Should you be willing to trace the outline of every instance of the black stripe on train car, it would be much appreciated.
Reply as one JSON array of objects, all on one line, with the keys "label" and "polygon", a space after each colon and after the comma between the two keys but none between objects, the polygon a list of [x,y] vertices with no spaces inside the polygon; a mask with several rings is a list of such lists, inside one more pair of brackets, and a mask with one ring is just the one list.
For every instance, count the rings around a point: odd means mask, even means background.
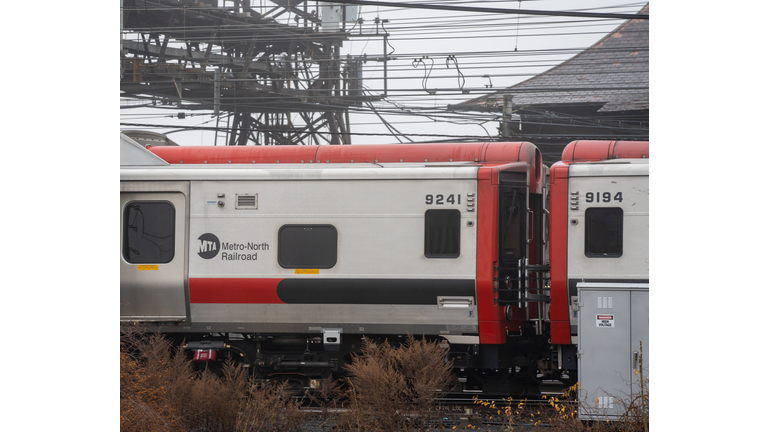
[{"label": "black stripe on train car", "polygon": [[450,279],[285,279],[277,285],[277,294],[281,301],[290,304],[368,304],[411,305],[437,305],[437,296],[471,296],[476,302],[475,293],[475,282],[471,279],[464,280]]}]

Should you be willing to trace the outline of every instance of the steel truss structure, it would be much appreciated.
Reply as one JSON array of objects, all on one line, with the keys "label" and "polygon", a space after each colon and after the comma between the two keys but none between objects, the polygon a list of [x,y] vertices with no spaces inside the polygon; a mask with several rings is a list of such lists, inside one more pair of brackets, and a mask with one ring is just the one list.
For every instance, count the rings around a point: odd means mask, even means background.
[{"label": "steel truss structure", "polygon": [[[350,144],[349,108],[379,98],[362,96],[358,60],[341,60],[340,48],[349,35],[343,26],[337,31],[322,30],[316,1],[313,6],[302,0],[281,0],[261,1],[257,12],[248,0],[230,0],[222,2],[215,0],[122,0],[121,59],[121,97],[142,100],[153,105],[185,110],[208,110],[220,118],[227,113],[227,145],[342,144]],[[293,24],[285,24],[287,15],[277,21],[285,13],[293,14]]]}]

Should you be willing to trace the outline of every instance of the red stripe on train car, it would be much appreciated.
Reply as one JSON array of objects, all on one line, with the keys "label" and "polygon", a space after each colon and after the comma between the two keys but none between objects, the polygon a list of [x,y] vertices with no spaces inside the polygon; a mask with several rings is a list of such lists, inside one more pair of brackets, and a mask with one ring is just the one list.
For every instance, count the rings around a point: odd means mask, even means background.
[{"label": "red stripe on train car", "polygon": [[189,278],[190,303],[195,304],[283,304],[277,294],[277,286],[284,279],[274,278]]}]

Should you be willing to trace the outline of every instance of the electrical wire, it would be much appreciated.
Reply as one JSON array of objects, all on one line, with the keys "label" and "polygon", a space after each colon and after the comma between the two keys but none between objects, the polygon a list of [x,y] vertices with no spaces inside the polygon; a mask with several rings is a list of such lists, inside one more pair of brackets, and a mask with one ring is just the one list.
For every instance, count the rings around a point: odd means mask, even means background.
[{"label": "electrical wire", "polygon": [[[461,68],[443,70],[436,68],[423,83],[422,89],[405,87],[386,89],[388,95],[378,102],[366,102],[367,109],[330,104],[323,96],[304,98],[306,104],[314,104],[317,109],[346,110],[357,115],[375,115],[394,136],[404,136],[384,116],[427,118],[428,122],[443,121],[453,123],[482,123],[500,120],[497,114],[446,113],[446,108],[407,106],[428,97],[445,104],[466,102],[467,95],[491,94],[509,84],[497,84],[497,89],[490,88],[455,86],[456,72],[468,79],[478,79],[490,75],[496,80],[507,79],[517,80],[531,77],[582,51],[585,47],[574,47],[545,50],[516,50],[520,40],[533,38],[569,35],[605,34],[605,30],[590,31],[603,25],[615,26],[621,21],[606,18],[597,20],[530,17],[526,15],[502,17],[464,13],[445,16],[407,18],[381,24],[381,29],[389,36],[386,40],[392,54],[397,46],[423,40],[429,41],[454,39],[481,40],[510,37],[506,34],[497,34],[516,29],[515,47],[509,50],[467,51],[460,53],[442,51],[405,53],[397,50],[398,59],[403,59],[402,66],[396,66],[397,60],[390,60],[388,80],[394,83],[425,78],[404,65],[416,56],[430,56],[439,62],[450,56],[461,61]],[[216,32],[216,47],[234,44],[244,45],[257,41],[266,45],[278,42],[277,37],[258,37],[245,25],[224,27],[220,22],[216,25],[193,28],[200,32]],[[259,98],[257,103],[248,97],[226,97],[220,99],[223,105],[237,104],[239,109],[267,110],[272,105],[285,100],[283,95],[276,94],[270,97]],[[176,28],[151,25],[124,31],[133,39],[144,42],[146,33],[163,33]],[[189,42],[171,42],[166,46],[189,49],[188,43],[198,43],[198,51],[209,48],[210,37],[195,36],[185,39]],[[319,70],[328,62],[339,60],[314,58],[304,72],[312,80],[319,80]],[[595,91],[620,88],[629,91],[648,89],[647,81],[621,87],[591,87]],[[426,91],[430,84],[451,78],[455,83],[450,87],[438,88],[433,95]],[[292,79],[265,75],[250,82],[290,83]],[[327,41],[339,40],[339,34],[327,35],[312,33],[313,43],[321,44]],[[301,29],[282,29],[276,22],[275,29],[300,37],[306,33]],[[377,64],[369,80],[380,80],[381,65]],[[615,6],[616,10],[638,9],[641,3]],[[384,88],[374,89],[366,86],[366,93],[375,95],[384,93]],[[477,2],[444,1],[439,4],[477,4]],[[363,11],[360,16],[381,15],[378,11]],[[360,26],[360,37],[373,38],[383,35],[363,34]],[[158,8],[151,12],[178,10],[179,8]],[[230,52],[219,48],[218,53],[232,57]],[[466,73],[473,70],[488,72],[482,75]],[[563,89],[539,89],[539,91],[563,91]],[[181,8],[185,16],[192,8]],[[462,35],[445,36],[456,31]],[[588,73],[597,77],[604,72]],[[161,81],[143,81],[153,85]],[[524,69],[530,69],[525,72],[509,72]],[[177,107],[161,107],[167,109],[180,109]],[[352,122],[350,126],[364,124]],[[238,80],[243,84],[249,80]],[[359,25],[356,21],[352,29]]]}]

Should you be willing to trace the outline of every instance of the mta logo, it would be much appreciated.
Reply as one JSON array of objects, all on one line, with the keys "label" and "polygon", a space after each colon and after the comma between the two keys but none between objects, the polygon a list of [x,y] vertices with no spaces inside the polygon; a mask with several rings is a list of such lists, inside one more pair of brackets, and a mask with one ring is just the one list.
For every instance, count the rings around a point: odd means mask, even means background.
[{"label": "mta logo", "polygon": [[220,242],[218,238],[213,234],[209,233],[205,233],[198,238],[199,243],[198,246],[198,255],[202,258],[207,259],[211,259],[215,257],[218,253],[220,248]]}]

